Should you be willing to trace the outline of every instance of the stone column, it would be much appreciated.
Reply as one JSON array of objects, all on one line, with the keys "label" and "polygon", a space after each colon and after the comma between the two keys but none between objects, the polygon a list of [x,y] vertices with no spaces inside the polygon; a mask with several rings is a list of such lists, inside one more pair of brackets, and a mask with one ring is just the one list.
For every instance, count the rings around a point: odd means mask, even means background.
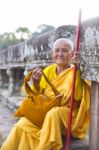
[{"label": "stone column", "polygon": [[1,88],[3,84],[2,77],[2,70],[0,70],[0,86]]},{"label": "stone column", "polygon": [[90,126],[90,131],[89,140],[90,138],[89,143],[89,149],[92,150],[99,150],[99,84],[98,82],[94,82],[93,80],[91,90],[91,102],[90,117],[90,123],[91,121]]},{"label": "stone column", "polygon": [[82,78],[89,80],[91,80],[91,98],[90,115],[90,124],[89,141],[89,149],[92,150],[99,150],[99,17],[91,19],[83,22],[81,28],[81,38],[80,49],[81,59],[82,73]]},{"label": "stone column", "polygon": [[6,72],[9,78],[9,85],[8,89],[9,93],[9,96],[13,94],[14,90],[14,82],[13,71],[10,69],[9,68]]}]

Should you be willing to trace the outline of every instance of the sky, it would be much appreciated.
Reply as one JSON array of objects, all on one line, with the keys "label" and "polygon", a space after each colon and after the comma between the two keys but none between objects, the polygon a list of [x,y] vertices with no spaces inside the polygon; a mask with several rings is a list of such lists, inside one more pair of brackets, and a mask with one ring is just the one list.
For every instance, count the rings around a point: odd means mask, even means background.
[{"label": "sky", "polygon": [[15,32],[18,27],[28,27],[32,33],[33,32],[34,32],[38,26],[42,24],[46,24],[51,25],[55,27],[58,27],[62,25],[67,25],[71,24],[73,25],[77,25],[79,9],[82,9],[82,21],[84,20],[98,16],[99,16],[99,11],[98,0],[0,0],[0,34],[2,34],[6,32]]}]

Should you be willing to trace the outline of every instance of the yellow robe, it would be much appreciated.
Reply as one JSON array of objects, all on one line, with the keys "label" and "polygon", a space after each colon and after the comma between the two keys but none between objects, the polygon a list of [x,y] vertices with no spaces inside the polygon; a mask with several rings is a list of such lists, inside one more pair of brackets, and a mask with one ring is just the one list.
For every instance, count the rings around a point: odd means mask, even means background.
[{"label": "yellow robe", "polygon": [[[68,122],[68,115],[70,103],[71,87],[72,79],[73,67],[67,69],[57,76],[56,73],[56,65],[52,65],[47,67],[44,71],[54,85],[57,89],[59,91],[64,94],[61,104],[61,107],[54,107],[46,114],[42,128],[40,129],[24,117],[21,118],[14,126],[10,134],[1,149],[2,150],[59,150],[63,147],[61,135],[66,134],[66,130]],[[77,71],[75,89],[75,94],[74,98],[75,98],[73,114],[72,126],[71,133],[73,137],[80,138],[80,139],[85,137],[86,135],[87,130],[89,126],[89,117],[90,97],[90,87],[87,81],[83,81],[80,77],[80,71]],[[40,84],[40,92],[44,91],[44,94],[50,97],[53,97],[53,92],[49,85],[48,85],[43,77],[42,78]],[[36,89],[34,87],[31,89],[37,93]]]}]

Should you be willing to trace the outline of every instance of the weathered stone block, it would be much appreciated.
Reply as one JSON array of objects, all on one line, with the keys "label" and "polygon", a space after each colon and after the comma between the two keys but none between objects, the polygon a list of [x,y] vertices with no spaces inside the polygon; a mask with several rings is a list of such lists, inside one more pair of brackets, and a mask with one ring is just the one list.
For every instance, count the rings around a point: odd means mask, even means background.
[{"label": "weathered stone block", "polygon": [[86,21],[82,22],[81,30],[80,47],[81,64],[83,70],[82,71],[82,76],[85,80],[86,79],[99,82],[99,17],[91,19],[90,19]]},{"label": "weathered stone block", "polygon": [[[70,150],[89,150],[89,140],[87,136],[85,139],[83,139],[71,138],[70,144],[70,148],[69,146]],[[66,144],[66,137],[63,137],[63,145],[64,145],[62,149],[62,150],[66,150],[66,146],[65,148]]]},{"label": "weathered stone block", "polygon": [[64,37],[72,39],[74,42],[75,36],[75,26],[69,25],[65,26],[62,26],[56,29],[41,35],[35,38],[32,38],[22,43],[12,46],[4,50],[0,51],[0,68],[2,69],[15,68],[22,67],[20,68],[30,67],[35,68],[33,67],[45,66],[51,63],[52,61],[51,56],[51,52],[53,43],[57,38]]}]

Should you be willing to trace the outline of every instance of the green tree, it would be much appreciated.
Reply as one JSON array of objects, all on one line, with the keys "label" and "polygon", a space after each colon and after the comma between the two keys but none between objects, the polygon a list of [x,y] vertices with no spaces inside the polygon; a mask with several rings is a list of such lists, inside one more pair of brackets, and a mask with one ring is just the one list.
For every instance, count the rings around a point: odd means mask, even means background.
[{"label": "green tree", "polygon": [[10,32],[11,33],[5,32],[4,34],[0,35],[0,49],[2,49],[6,48],[11,45],[18,43],[19,41],[16,37],[14,33]]},{"label": "green tree", "polygon": [[50,31],[55,29],[55,27],[50,25],[42,24],[38,26],[35,32],[34,31],[32,35],[34,36],[32,37],[35,37],[39,35]]},{"label": "green tree", "polygon": [[17,34],[18,32],[20,40],[23,41],[26,39],[28,39],[31,35],[31,34],[30,30],[26,27],[19,27],[16,31]]}]

